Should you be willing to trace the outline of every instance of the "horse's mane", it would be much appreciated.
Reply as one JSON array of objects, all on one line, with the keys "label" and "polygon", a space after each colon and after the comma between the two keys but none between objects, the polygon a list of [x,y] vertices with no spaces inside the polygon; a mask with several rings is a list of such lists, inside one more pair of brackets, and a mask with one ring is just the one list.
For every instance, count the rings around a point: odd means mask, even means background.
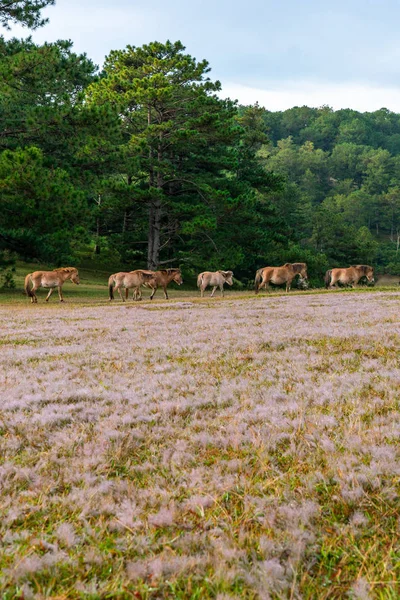
[{"label": "horse's mane", "polygon": [[181,269],[177,268],[168,268],[170,269],[166,269],[160,270],[161,273],[168,274],[175,272],[181,272]]},{"label": "horse's mane", "polygon": [[59,268],[53,269],[53,272],[66,272],[68,273],[77,271],[78,270],[74,267],[61,267],[63,268]]},{"label": "horse's mane", "polygon": [[372,267],[368,265],[351,265],[352,268],[355,268],[362,271],[363,273],[367,273],[370,270],[372,270]]},{"label": "horse's mane", "polygon": [[306,263],[292,263],[291,267],[292,266],[294,270],[294,271],[299,272],[304,268],[306,267]]}]

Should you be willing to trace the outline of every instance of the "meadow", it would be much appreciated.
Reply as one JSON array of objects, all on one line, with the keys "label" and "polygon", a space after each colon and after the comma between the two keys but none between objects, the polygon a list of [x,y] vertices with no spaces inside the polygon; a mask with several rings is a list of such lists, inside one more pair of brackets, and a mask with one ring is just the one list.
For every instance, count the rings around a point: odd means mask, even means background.
[{"label": "meadow", "polygon": [[52,298],[46,306],[43,291],[34,307],[17,291],[0,297],[0,508],[0,596],[5,599],[156,599],[163,598],[235,600],[373,598],[391,600],[400,598],[399,495],[400,291],[343,291],[323,293],[228,294],[224,299],[199,299],[197,293],[172,293],[173,299],[141,303],[106,303],[106,289],[98,281],[87,297],[69,283],[64,286],[65,305]]}]

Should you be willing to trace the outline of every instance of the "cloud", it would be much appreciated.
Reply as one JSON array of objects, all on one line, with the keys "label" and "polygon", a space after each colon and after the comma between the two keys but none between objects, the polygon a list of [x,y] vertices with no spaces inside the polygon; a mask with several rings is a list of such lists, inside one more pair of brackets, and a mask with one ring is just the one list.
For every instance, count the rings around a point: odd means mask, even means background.
[{"label": "cloud", "polygon": [[160,41],[181,39],[187,47],[187,52],[199,59],[207,58],[212,68],[211,78],[221,80],[225,94],[245,104],[257,102],[272,110],[282,110],[297,105],[321,106],[328,105],[336,109],[348,107],[363,111],[372,111],[384,107],[400,113],[400,89],[396,88],[400,50],[397,28],[400,12],[398,0],[382,0],[381,4],[362,0],[337,0],[334,4],[311,0],[282,0],[254,0],[251,10],[243,11],[241,4],[234,0],[193,0],[189,3],[182,0],[170,0],[169,4],[161,0],[113,0],[57,0],[56,5],[45,10],[43,14],[51,20],[47,26],[34,32],[18,27],[13,28],[12,33],[4,32],[5,37],[31,35],[36,43],[61,39],[72,39],[76,53],[85,52],[96,64],[101,65],[111,50],[124,48],[129,44],[137,46],[156,40]]},{"label": "cloud", "polygon": [[[11,37],[24,38],[30,35],[35,43],[54,42],[60,39],[72,39],[74,52],[85,53],[96,63],[102,66],[105,57],[112,50],[125,48],[128,44],[140,46],[160,37],[160,23],[162,23],[162,15],[151,8],[143,8],[132,6],[97,6],[88,11],[85,2],[77,2],[73,1],[73,6],[68,10],[63,2],[43,12],[44,16],[50,19],[49,24],[42,28],[32,32],[18,25],[14,25],[10,32],[2,32],[6,40]],[[149,23],[154,23],[152,30],[152,35],[146,38],[145,33]]]},{"label": "cloud", "polygon": [[221,96],[236,99],[242,104],[247,105],[257,103],[269,110],[274,111],[285,110],[292,107],[306,105],[312,107],[320,107],[326,104],[334,109],[350,108],[363,112],[372,112],[384,107],[394,112],[400,112],[400,88],[388,87],[379,87],[361,83],[347,84],[320,83],[308,81],[298,81],[294,82],[277,82],[261,87],[253,87],[231,82],[223,83]]}]

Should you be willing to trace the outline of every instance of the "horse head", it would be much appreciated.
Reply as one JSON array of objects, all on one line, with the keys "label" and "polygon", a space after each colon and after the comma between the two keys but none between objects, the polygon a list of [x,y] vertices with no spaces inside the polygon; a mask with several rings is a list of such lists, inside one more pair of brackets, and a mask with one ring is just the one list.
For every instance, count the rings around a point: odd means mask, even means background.
[{"label": "horse head", "polygon": [[360,273],[362,277],[366,277],[368,283],[372,283],[375,281],[374,278],[374,268],[368,265],[354,265],[354,268]]},{"label": "horse head", "polygon": [[78,271],[77,269],[74,269],[71,274],[71,281],[76,284],[80,284],[80,281]]},{"label": "horse head", "polygon": [[292,266],[295,272],[295,273],[299,274],[301,280],[308,280],[307,265],[306,263],[293,263]]},{"label": "horse head", "polygon": [[365,277],[368,279],[368,283],[374,283],[375,280],[374,275],[374,268],[367,265],[365,265]]},{"label": "horse head", "polygon": [[231,286],[233,285],[233,272],[231,271],[219,271],[219,273],[221,273],[224,278],[226,283]]},{"label": "horse head", "polygon": [[63,281],[67,280],[65,279],[70,279],[73,283],[78,284],[80,283],[79,275],[78,273],[78,269],[74,267],[60,267],[62,268],[57,268],[53,270],[53,272],[57,272],[62,275],[63,273]]},{"label": "horse head", "polygon": [[183,280],[180,269],[171,269],[171,273],[173,273],[173,281],[179,285],[183,284]]},{"label": "horse head", "polygon": [[364,266],[365,270],[365,275],[369,283],[373,283],[375,281],[374,278],[374,271],[373,267],[366,265]]}]

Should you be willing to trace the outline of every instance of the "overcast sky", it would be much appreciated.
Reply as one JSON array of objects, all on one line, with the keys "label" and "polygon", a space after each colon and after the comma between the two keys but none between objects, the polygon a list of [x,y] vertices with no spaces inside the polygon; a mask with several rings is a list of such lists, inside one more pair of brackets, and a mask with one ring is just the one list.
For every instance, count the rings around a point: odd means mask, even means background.
[{"label": "overcast sky", "polygon": [[[152,41],[181,40],[188,52],[198,59],[207,59],[212,67],[211,78],[221,80],[224,94],[245,104],[258,102],[270,110],[280,110],[301,105],[317,106],[328,105],[335,109],[348,107],[363,111],[371,111],[384,107],[400,113],[400,38],[399,34],[400,0],[253,0],[248,2],[231,0],[57,0],[56,5],[44,11],[51,23],[32,34],[36,42],[72,39],[76,52],[85,52],[100,67],[110,50],[123,48],[128,44],[138,46]],[[17,27],[12,32],[19,37],[27,35],[27,31]]]}]

